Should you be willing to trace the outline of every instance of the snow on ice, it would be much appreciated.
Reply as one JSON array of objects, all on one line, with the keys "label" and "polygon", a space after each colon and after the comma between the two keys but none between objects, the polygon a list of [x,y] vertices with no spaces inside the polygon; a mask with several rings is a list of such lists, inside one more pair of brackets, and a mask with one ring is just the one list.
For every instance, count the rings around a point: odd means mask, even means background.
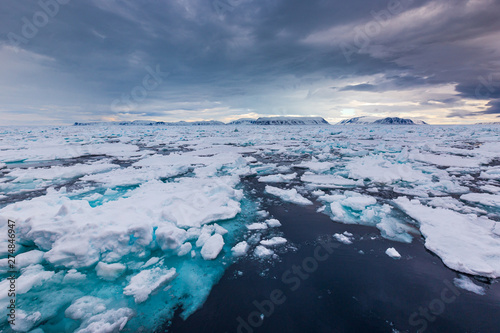
[{"label": "snow on ice", "polygon": [[[311,206],[320,214],[327,214],[335,222],[369,226],[389,240],[409,243],[416,237],[424,237],[426,248],[440,257],[444,264],[458,272],[492,278],[500,278],[500,170],[499,127],[484,125],[455,127],[451,126],[276,126],[244,125],[235,123],[229,126],[107,126],[44,127],[3,129],[0,137],[0,290],[7,285],[7,219],[16,220],[18,284],[18,301],[24,303],[16,330],[27,332],[50,324],[52,329],[94,332],[136,331],[141,327],[152,330],[173,316],[175,309],[184,309],[180,316],[185,318],[201,306],[213,287],[234,260],[273,259],[278,248],[289,242],[278,229],[287,222],[275,220],[255,198],[258,186],[273,204]],[[459,287],[481,294],[482,287],[463,277],[454,281]],[[351,243],[354,236],[345,233],[334,235],[340,242]],[[0,294],[0,315],[5,316],[8,299]],[[398,251],[389,248],[387,254],[395,257]]]}]

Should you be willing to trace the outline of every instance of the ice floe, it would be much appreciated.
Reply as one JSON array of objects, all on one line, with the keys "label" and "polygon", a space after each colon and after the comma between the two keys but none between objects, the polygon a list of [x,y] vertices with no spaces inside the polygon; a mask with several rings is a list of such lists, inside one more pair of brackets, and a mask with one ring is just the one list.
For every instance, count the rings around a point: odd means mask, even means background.
[{"label": "ice floe", "polygon": [[401,257],[400,253],[394,248],[392,247],[390,248],[388,248],[385,252],[388,256],[394,259],[400,259]]},{"label": "ice floe", "polygon": [[460,288],[474,293],[480,295],[484,295],[485,291],[484,287],[482,287],[474,283],[471,279],[464,275],[463,275],[459,278],[455,278],[453,281],[456,286]]},{"label": "ice floe", "polygon": [[298,193],[296,189],[282,189],[275,187],[270,186],[266,186],[265,188],[265,192],[278,197],[284,201],[300,205],[312,205],[312,202]]},{"label": "ice floe", "polygon": [[[312,198],[322,205],[316,210],[337,222],[369,226],[387,239],[408,243],[422,234],[427,248],[441,258],[444,264],[459,272],[493,278],[500,276],[500,216],[498,212],[500,187],[499,127],[484,126],[458,127],[423,126],[408,128],[379,127],[289,126],[270,127],[250,126],[226,127],[210,126],[190,127],[110,126],[45,127],[3,129],[0,144],[0,274],[8,272],[6,219],[16,220],[16,263],[19,273],[17,298],[24,306],[18,313],[19,330],[39,332],[52,325],[61,331],[66,327],[78,332],[154,330],[173,316],[175,309],[182,309],[180,316],[186,318],[203,304],[211,289],[234,260],[274,260],[289,243],[279,228],[288,221],[273,219],[269,208],[258,206],[263,202],[313,205]],[[462,277],[457,282],[468,290],[481,292],[481,287]],[[354,235],[339,232],[334,238],[346,243],[354,241]],[[6,294],[0,295],[1,315],[6,313]],[[8,282],[2,274],[0,289],[5,289]],[[0,324],[0,330],[10,330],[6,324]]]}]

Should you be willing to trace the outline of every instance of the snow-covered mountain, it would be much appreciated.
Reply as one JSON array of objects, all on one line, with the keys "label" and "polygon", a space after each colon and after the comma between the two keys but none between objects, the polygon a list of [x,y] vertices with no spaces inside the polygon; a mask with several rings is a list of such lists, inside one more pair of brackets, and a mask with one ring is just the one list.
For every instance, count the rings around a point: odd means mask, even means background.
[{"label": "snow-covered mountain", "polygon": [[75,122],[73,126],[77,126],[108,125],[133,126],[194,126],[217,125],[225,125],[225,123],[218,121],[213,120],[207,121],[199,121],[189,122],[183,121],[175,122],[171,122],[140,120],[133,121],[109,122]]},{"label": "snow-covered mountain", "polygon": [[320,117],[260,117],[252,124],[259,125],[327,125],[329,124],[324,118]]},{"label": "snow-covered mountain", "polygon": [[415,120],[396,117],[388,117],[384,118],[376,117],[364,116],[360,116],[362,117],[357,117],[340,121],[337,125],[363,125],[367,124],[388,125],[421,125],[428,124],[423,121],[419,120]]},{"label": "snow-covered mountain", "polygon": [[[329,123],[324,119],[320,117],[261,117],[257,119],[247,118],[238,119],[227,124],[229,125],[328,125]],[[74,125],[77,126],[104,125],[138,126],[191,126],[214,125],[226,125],[225,123],[213,120],[207,121],[202,121],[188,122],[184,121],[174,122],[160,122],[144,120],[136,120],[134,121],[108,122],[75,122]]]},{"label": "snow-covered mountain", "polygon": [[236,120],[235,120],[228,123],[228,125],[251,125],[255,124],[255,123],[257,119],[251,118],[241,118]]},{"label": "snow-covered mountain", "polygon": [[318,117],[261,117],[257,119],[248,118],[244,118],[238,119],[229,123],[229,125],[322,125],[329,124],[324,118]]}]

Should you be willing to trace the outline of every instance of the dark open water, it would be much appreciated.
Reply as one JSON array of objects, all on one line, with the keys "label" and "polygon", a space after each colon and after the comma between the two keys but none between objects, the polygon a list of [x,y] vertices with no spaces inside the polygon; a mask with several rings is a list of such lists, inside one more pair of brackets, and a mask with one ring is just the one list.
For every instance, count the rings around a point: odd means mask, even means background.
[{"label": "dark open water", "polygon": [[[422,239],[416,237],[410,245],[380,238],[377,228],[355,225],[349,225],[333,222],[327,215],[316,213],[317,206],[300,206],[289,204],[262,206],[283,224],[281,228],[286,238],[297,247],[297,251],[290,251],[280,255],[280,260],[271,265],[246,258],[232,265],[214,288],[203,306],[186,320],[176,315],[172,322],[165,325],[159,332],[394,332],[500,332],[500,283],[474,282],[486,287],[486,295],[482,296],[454,287],[453,279],[459,275],[442,264],[441,260],[424,248]],[[304,279],[299,279],[301,285],[292,292],[291,287],[297,287],[296,282],[283,282],[282,275],[296,265],[301,265],[305,258],[313,257],[319,240],[344,231],[354,234],[355,239],[352,245],[341,244],[314,270]],[[281,302],[286,297],[284,303],[274,306],[273,311],[261,321],[254,303],[269,300],[271,292],[277,289],[284,293],[277,299]],[[395,247],[403,257],[399,260],[392,259],[384,253],[388,247]],[[270,197],[263,193],[263,185],[251,181],[251,186],[257,189],[256,196]],[[264,277],[259,273],[268,268]],[[253,326],[248,324],[249,314],[252,321]],[[237,276],[236,271],[244,272],[242,276]]]}]

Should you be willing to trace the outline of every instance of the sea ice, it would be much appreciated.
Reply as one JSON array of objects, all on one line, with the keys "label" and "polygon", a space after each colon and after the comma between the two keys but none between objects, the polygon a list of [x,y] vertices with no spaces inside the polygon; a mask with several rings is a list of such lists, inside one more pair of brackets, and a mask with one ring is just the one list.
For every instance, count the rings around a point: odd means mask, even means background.
[{"label": "sea ice", "polygon": [[440,208],[434,208],[422,205],[418,200],[410,200],[404,196],[394,200],[395,204],[412,218],[419,222],[420,231],[425,238],[425,244],[426,248],[438,255],[448,267],[461,272],[469,274],[495,278],[500,276],[500,238],[494,232],[497,223],[486,218],[479,218],[474,215],[464,215],[448,209]]},{"label": "sea ice", "polygon": [[224,242],[223,237],[219,234],[215,234],[209,238],[202,247],[201,252],[202,257],[206,260],[212,260],[216,258],[221,251],[224,244]]},{"label": "sea ice", "polygon": [[260,182],[273,183],[285,183],[289,182],[295,178],[296,178],[297,174],[295,173],[291,173],[293,174],[288,174],[286,175],[280,174],[264,176],[258,178],[259,183]]},{"label": "sea ice", "polygon": [[116,279],[125,271],[127,267],[124,265],[120,263],[116,263],[108,264],[103,262],[99,262],[96,266],[96,275],[105,280],[111,281]]},{"label": "sea ice", "polygon": [[[253,202],[261,187],[249,188],[239,181],[250,174],[263,182],[283,181],[282,188],[266,185],[265,192],[287,202],[311,205],[311,201],[303,196],[306,191],[324,205],[316,211],[328,214],[334,221],[377,227],[384,238],[410,243],[413,235],[423,234],[427,248],[439,256],[448,267],[464,273],[492,277],[500,277],[500,224],[497,220],[500,168],[496,163],[500,158],[498,128],[484,125],[457,128],[434,126],[369,128],[365,127],[285,126],[273,128],[257,126],[239,126],[236,135],[233,126],[170,127],[152,126],[107,126],[6,128],[0,136],[0,273],[7,270],[7,218],[15,220],[17,241],[16,263],[20,273],[17,298],[23,308],[19,313],[19,327],[36,332],[48,331],[53,327],[74,327],[79,332],[156,330],[159,322],[166,322],[180,308],[183,319],[198,309],[231,262],[231,257],[243,256],[251,250],[256,258],[273,256],[267,229],[282,226],[260,208],[261,198]],[[73,319],[64,315],[85,304],[85,297],[96,297],[88,300],[98,311]],[[5,278],[0,283],[0,291],[9,283]],[[352,234],[338,234],[352,241]],[[0,296],[1,305],[7,300],[5,294]],[[4,322],[0,330],[11,330]],[[7,314],[3,304],[0,315]]]},{"label": "sea ice", "polygon": [[480,193],[469,193],[461,196],[460,199],[472,202],[479,203],[483,205],[496,207],[500,207],[500,195],[496,194]]},{"label": "sea ice", "polygon": [[274,219],[268,219],[264,222],[268,225],[268,227],[274,228],[272,227],[280,227],[282,224],[278,221],[280,220]]},{"label": "sea ice", "polygon": [[394,259],[400,259],[401,257],[400,253],[394,248],[392,247],[390,248],[388,248],[385,252],[388,256]]},{"label": "sea ice", "polygon": [[236,257],[245,256],[249,249],[249,246],[247,242],[246,241],[242,241],[237,244],[231,249],[234,256]]},{"label": "sea ice", "polygon": [[266,240],[261,240],[260,244],[261,244],[268,247],[276,246],[286,244],[287,242],[287,240],[285,238],[281,237],[273,237],[273,238]]},{"label": "sea ice", "polygon": [[263,222],[259,223],[253,223],[249,225],[245,226],[250,230],[259,230],[266,229],[270,226],[267,223]]},{"label": "sea ice", "polygon": [[472,292],[479,295],[483,295],[485,294],[485,290],[483,287],[479,286],[473,282],[472,281],[471,279],[464,275],[463,275],[459,278],[454,278],[454,284],[458,287],[465,290]]},{"label": "sea ice", "polygon": [[336,233],[336,234],[333,235],[335,239],[339,240],[338,241],[347,245],[352,244],[352,242],[350,238],[348,236],[341,234]]},{"label": "sea ice", "polygon": [[271,257],[274,253],[274,251],[267,248],[261,245],[259,245],[255,248],[254,253],[254,255],[257,257],[262,258],[266,258]]},{"label": "sea ice", "polygon": [[278,197],[284,201],[289,202],[296,204],[303,205],[312,205],[313,203],[298,193],[296,189],[289,189],[287,190],[274,187],[270,186],[266,186],[265,188],[265,192]]},{"label": "sea ice", "polygon": [[161,288],[165,284],[175,278],[176,274],[176,269],[174,268],[168,269],[160,267],[155,267],[155,268],[144,270],[137,274],[131,277],[129,284],[123,289],[123,294],[133,296],[136,303],[140,303],[145,301],[149,298],[150,294]]}]

